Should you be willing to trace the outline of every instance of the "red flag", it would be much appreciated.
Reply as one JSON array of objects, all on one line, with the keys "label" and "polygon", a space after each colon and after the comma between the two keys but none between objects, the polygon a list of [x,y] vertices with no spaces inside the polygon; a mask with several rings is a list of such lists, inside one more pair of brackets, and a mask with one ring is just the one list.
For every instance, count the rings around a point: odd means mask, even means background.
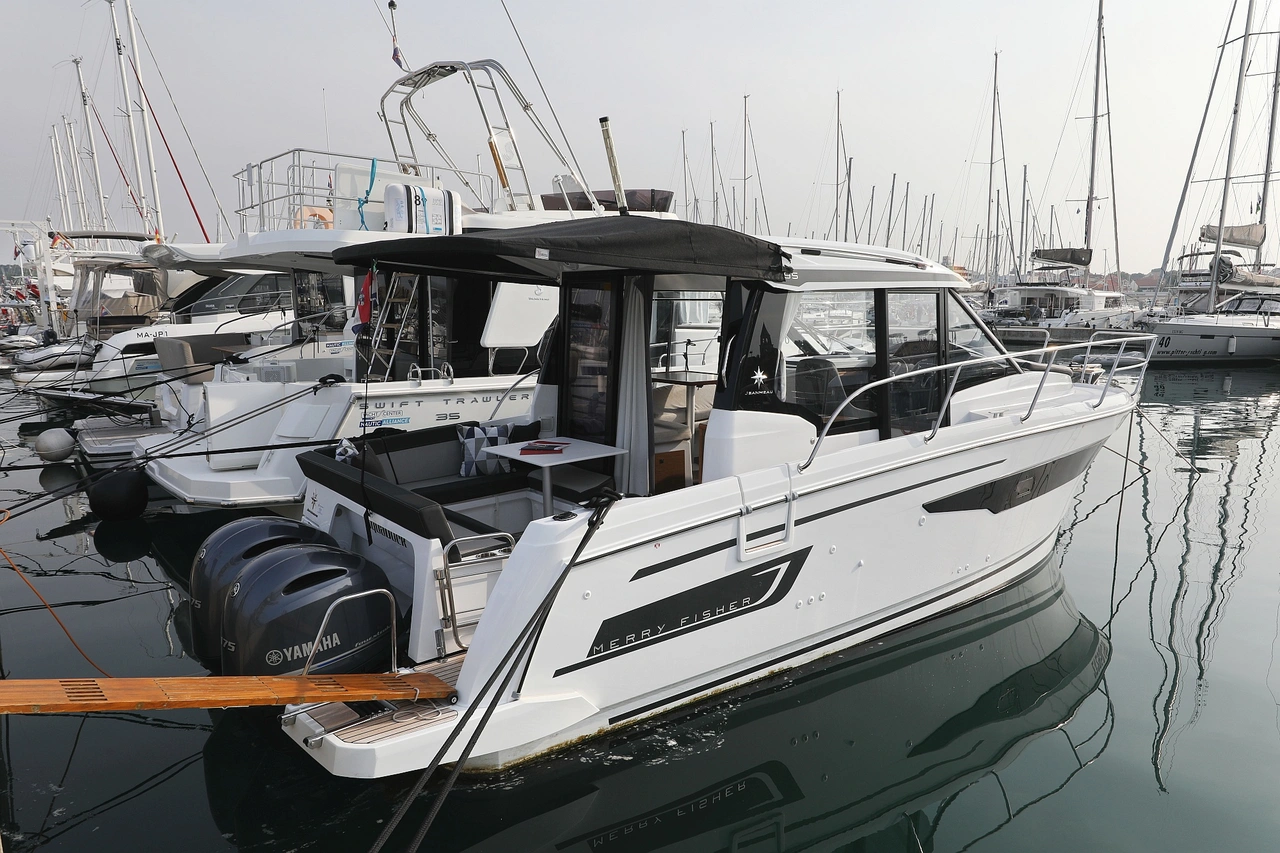
[{"label": "red flag", "polygon": [[364,278],[357,302],[357,311],[360,322],[366,324],[370,322],[372,314],[371,299],[371,291],[373,280],[373,274],[371,270]]}]

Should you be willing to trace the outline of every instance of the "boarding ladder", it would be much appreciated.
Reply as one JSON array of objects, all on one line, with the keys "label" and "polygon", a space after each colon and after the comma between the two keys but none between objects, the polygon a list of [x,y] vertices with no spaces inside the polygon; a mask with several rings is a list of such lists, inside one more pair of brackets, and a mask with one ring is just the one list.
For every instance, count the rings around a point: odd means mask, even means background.
[{"label": "boarding ladder", "polygon": [[[368,373],[373,374],[380,366],[383,370],[382,381],[391,381],[393,377],[395,358],[405,334],[405,326],[413,322],[419,281],[421,277],[410,273],[396,272],[391,275],[386,300],[380,300],[377,317],[371,337]],[[394,340],[388,346],[386,338],[394,334]],[[422,335],[425,330],[419,329],[417,334]]]}]

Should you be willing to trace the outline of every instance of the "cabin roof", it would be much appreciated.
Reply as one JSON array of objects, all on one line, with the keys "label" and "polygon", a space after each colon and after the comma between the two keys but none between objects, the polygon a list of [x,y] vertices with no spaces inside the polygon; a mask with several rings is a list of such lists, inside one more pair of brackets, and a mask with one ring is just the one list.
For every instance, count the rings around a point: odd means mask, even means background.
[{"label": "cabin roof", "polygon": [[790,256],[775,243],[720,227],[645,216],[583,218],[518,228],[441,236],[420,236],[386,240],[334,250],[333,259],[340,263],[369,267],[375,260],[380,266],[414,271],[473,272],[510,280],[537,281],[555,280],[565,273],[600,271],[664,274],[694,274],[782,282],[790,271]]}]

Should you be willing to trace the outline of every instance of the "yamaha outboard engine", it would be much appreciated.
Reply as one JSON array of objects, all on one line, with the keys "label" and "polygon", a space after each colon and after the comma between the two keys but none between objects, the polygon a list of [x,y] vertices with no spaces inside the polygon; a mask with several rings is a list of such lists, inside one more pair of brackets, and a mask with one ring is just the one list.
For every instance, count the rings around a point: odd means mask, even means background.
[{"label": "yamaha outboard engine", "polygon": [[[205,540],[198,552],[191,568],[190,588],[192,615],[192,646],[195,656],[206,668],[215,673],[220,672],[221,652],[222,611],[227,594],[247,564],[264,553],[283,546],[310,543],[337,546],[330,534],[297,521],[273,516],[238,519],[219,528]],[[318,620],[312,631],[319,628]]]},{"label": "yamaha outboard engine", "polygon": [[227,595],[222,615],[221,669],[224,675],[284,675],[301,673],[315,644],[315,654],[309,672],[317,674],[387,672],[392,641],[391,603],[385,595],[372,595],[342,603],[335,609],[317,644],[316,639],[329,606],[341,597],[390,587],[383,570],[362,557],[335,547],[299,543],[275,548],[247,562]]}]

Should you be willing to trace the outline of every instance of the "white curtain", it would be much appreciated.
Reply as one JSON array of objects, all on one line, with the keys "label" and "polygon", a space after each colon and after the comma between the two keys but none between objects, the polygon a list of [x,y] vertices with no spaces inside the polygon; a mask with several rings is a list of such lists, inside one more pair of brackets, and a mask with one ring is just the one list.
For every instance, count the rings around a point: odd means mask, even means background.
[{"label": "white curtain", "polygon": [[648,301],[641,278],[629,277],[624,282],[618,395],[617,446],[629,452],[616,458],[614,479],[618,490],[624,494],[648,495],[650,491],[652,416],[652,403],[648,361]]}]

